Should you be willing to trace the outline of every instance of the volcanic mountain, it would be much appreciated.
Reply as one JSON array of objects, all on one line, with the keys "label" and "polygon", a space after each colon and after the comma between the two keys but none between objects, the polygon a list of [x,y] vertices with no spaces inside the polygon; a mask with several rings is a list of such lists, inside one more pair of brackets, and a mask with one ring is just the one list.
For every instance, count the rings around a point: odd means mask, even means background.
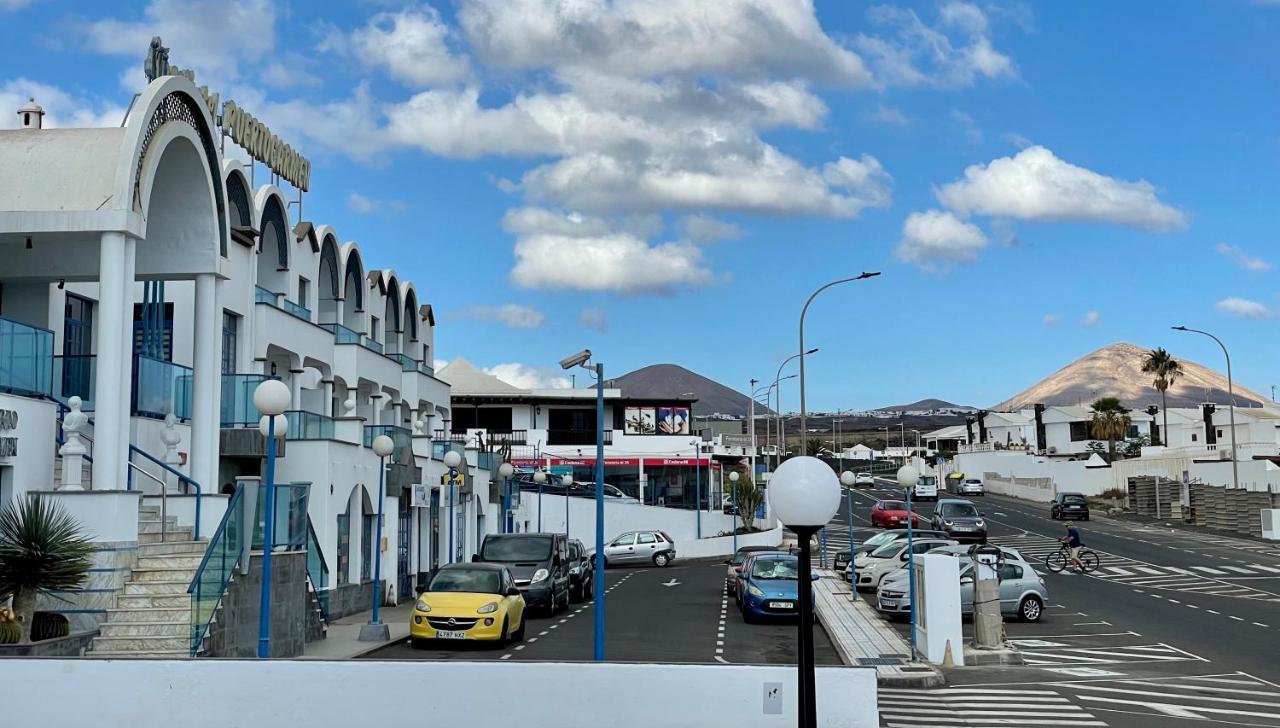
[{"label": "volcanic mountain", "polygon": [[[748,396],[680,366],[672,364],[655,364],[634,371],[612,380],[610,386],[620,388],[626,397],[657,399],[680,396],[690,393],[697,399],[693,409],[700,417],[716,414],[745,417],[749,414],[750,400]],[[768,411],[758,404],[755,411],[762,415]]]},{"label": "volcanic mountain", "polygon": [[[1136,409],[1161,403],[1160,393],[1152,386],[1153,376],[1141,371],[1143,358],[1149,350],[1127,343],[1115,343],[1086,355],[1018,394],[995,406],[994,411],[1011,411],[1031,407],[1038,402],[1048,405],[1086,405],[1100,397],[1115,396],[1127,406]],[[1183,373],[1167,391],[1168,407],[1193,407],[1207,402],[1226,404],[1229,400],[1226,376],[1196,362],[1179,358]],[[1256,407],[1268,403],[1264,397],[1235,383],[1235,405]]]},{"label": "volcanic mountain", "polygon": [[874,411],[892,412],[899,411],[919,411],[953,409],[975,409],[967,406],[957,405],[947,401],[935,398],[926,398],[913,403],[878,408]]}]

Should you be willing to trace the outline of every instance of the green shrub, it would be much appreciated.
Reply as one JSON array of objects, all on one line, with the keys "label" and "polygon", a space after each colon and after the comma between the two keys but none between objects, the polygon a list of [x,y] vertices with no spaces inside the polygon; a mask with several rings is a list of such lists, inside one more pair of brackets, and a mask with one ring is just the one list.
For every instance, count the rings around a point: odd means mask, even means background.
[{"label": "green shrub", "polygon": [[59,638],[69,635],[70,631],[69,621],[66,616],[55,612],[36,612],[33,618],[31,640],[35,641]]}]

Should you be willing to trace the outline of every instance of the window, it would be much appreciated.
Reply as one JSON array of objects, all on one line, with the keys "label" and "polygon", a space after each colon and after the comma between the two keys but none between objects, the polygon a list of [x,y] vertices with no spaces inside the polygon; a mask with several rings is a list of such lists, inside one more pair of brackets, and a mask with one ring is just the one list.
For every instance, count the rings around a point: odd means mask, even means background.
[{"label": "window", "polygon": [[133,323],[134,353],[163,361],[172,361],[172,347],[174,304],[166,301],[161,308],[151,304],[134,304],[133,313]]},{"label": "window", "polygon": [[1020,566],[1006,563],[999,565],[997,577],[1000,581],[1018,580],[1023,578],[1023,570]]},{"label": "window", "polygon": [[304,307],[308,307],[309,295],[309,286],[310,282],[305,278],[300,277],[298,287],[297,303]]},{"label": "window", "polygon": [[1192,433],[1191,436],[1191,441],[1193,442],[1197,442],[1198,440],[1198,433]]},{"label": "window", "polygon": [[1219,439],[1223,437],[1223,430],[1221,429],[1217,429],[1216,431],[1216,435]]},{"label": "window", "polygon": [[633,534],[628,534],[620,537],[614,541],[611,545],[616,546],[626,546],[633,545],[635,537]]},{"label": "window", "polygon": [[222,324],[222,338],[221,369],[222,373],[227,374],[235,373],[237,368],[236,362],[237,358],[239,319],[240,317],[233,313],[224,310]]},{"label": "window", "polygon": [[370,320],[369,339],[376,342],[380,340],[380,320],[375,316],[371,316]]},{"label": "window", "polygon": [[643,533],[638,535],[637,543],[642,545],[647,544],[652,544],[656,543],[656,539],[654,535],[650,533]]},{"label": "window", "polygon": [[1070,429],[1070,442],[1076,442],[1093,439],[1090,430],[1090,423],[1087,421],[1073,422],[1069,423]]}]

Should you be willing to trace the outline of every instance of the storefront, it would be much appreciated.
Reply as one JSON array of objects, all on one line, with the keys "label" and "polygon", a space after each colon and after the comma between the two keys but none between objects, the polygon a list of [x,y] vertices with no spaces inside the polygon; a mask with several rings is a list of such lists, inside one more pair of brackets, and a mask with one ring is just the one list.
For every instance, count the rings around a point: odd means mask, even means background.
[{"label": "storefront", "polygon": [[[703,508],[718,508],[721,489],[721,465],[709,457],[646,457],[642,458],[605,458],[604,463],[604,481],[646,504],[682,508],[693,508],[700,491]],[[541,468],[557,474],[570,474],[575,482],[594,483],[596,459],[592,458],[572,458],[545,457],[540,459],[513,459],[512,463],[519,472],[530,473]]]}]

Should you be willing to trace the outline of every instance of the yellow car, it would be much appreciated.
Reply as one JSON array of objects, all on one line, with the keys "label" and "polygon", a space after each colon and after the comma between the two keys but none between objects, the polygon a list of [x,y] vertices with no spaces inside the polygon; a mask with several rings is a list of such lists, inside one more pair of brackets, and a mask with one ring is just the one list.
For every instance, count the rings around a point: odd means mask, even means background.
[{"label": "yellow car", "polygon": [[482,563],[458,563],[444,566],[433,577],[428,587],[420,591],[410,623],[411,645],[423,648],[428,640],[452,640],[505,642],[523,640],[525,633],[525,602],[508,569],[502,565]]}]

